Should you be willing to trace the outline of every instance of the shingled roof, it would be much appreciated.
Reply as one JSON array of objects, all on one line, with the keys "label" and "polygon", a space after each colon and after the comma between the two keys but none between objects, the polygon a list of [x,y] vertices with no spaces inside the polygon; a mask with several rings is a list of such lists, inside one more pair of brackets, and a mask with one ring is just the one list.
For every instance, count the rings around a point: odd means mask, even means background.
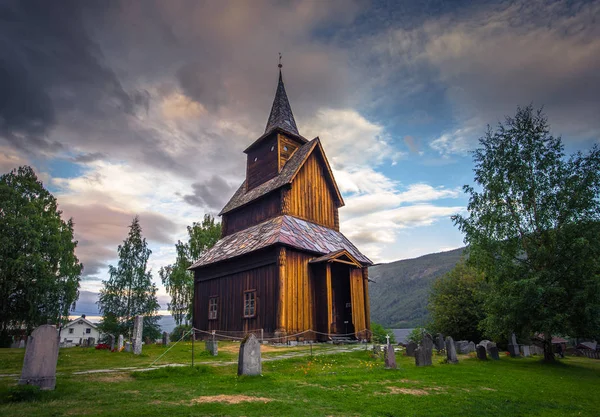
[{"label": "shingled roof", "polygon": [[214,246],[203,254],[189,269],[193,269],[240,256],[277,244],[281,244],[317,254],[326,254],[344,249],[363,265],[372,265],[371,261],[365,256],[341,233],[329,228],[305,221],[292,216],[284,215],[272,219],[225,237],[217,242]]},{"label": "shingled roof", "polygon": [[275,97],[273,103],[269,118],[266,126],[265,133],[269,132],[275,128],[279,127],[294,134],[299,135],[299,133],[284,86],[281,70],[279,72],[279,79]]},{"label": "shingled roof", "polygon": [[[299,147],[286,163],[279,174],[275,177],[248,191],[245,180],[219,214],[222,215],[247,204],[285,185],[290,184],[310,154],[320,142],[318,137]],[[343,200],[335,184],[334,186],[341,206],[343,206]],[[336,183],[332,176],[332,180],[334,184]]]}]

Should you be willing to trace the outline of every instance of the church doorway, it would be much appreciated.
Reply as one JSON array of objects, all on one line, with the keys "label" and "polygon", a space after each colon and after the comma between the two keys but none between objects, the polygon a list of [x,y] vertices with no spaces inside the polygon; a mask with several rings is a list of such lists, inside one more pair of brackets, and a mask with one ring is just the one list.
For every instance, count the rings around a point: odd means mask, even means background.
[{"label": "church doorway", "polygon": [[332,261],[331,266],[332,309],[331,333],[338,335],[352,336],[355,332],[352,314],[352,305],[350,281],[350,266]]}]

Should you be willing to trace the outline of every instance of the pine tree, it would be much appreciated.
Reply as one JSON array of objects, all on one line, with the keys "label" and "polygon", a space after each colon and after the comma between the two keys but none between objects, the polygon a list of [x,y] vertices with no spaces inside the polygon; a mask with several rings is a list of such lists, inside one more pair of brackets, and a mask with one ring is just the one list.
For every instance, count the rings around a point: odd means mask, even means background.
[{"label": "pine tree", "polygon": [[131,334],[133,326],[133,320],[136,315],[144,315],[144,337],[157,338],[160,332],[158,322],[160,318],[157,314],[159,307],[156,295],[157,289],[152,280],[151,271],[147,269],[147,263],[151,253],[146,241],[142,236],[142,230],[137,215],[131,224],[128,236],[118,248],[119,261],[117,267],[109,266],[109,279],[103,282],[103,288],[100,292],[98,304],[103,315],[102,330],[107,333],[116,334]]}]

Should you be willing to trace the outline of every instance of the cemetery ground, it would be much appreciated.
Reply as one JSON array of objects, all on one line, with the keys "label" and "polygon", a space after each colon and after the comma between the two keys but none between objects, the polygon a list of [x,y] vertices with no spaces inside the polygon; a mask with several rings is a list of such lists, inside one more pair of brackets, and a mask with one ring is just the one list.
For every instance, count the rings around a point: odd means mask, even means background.
[{"label": "cemetery ground", "polygon": [[[383,358],[356,346],[314,345],[312,357],[308,346],[284,347],[263,346],[263,377],[237,377],[237,354],[240,344],[220,341],[218,357],[213,357],[203,350],[204,342],[196,342],[195,367],[191,367],[191,342],[177,344],[156,365],[183,364],[188,366],[162,368],[144,372],[132,368],[145,369],[167,349],[160,345],[144,346],[142,354],[117,353],[89,348],[60,349],[56,391],[40,391],[32,387],[16,385],[25,349],[0,349],[0,416],[59,416],[76,415],[143,416],[147,415],[192,416],[224,415],[231,416],[468,416],[595,416],[600,414],[600,361],[586,358],[566,357],[554,365],[542,364],[539,357],[513,359],[504,355],[497,361],[481,361],[466,355],[459,355],[459,364],[441,364],[443,356],[434,355],[432,367],[415,367],[414,358],[396,352],[398,370],[384,370]],[[91,370],[111,370],[111,372],[81,373]]]}]

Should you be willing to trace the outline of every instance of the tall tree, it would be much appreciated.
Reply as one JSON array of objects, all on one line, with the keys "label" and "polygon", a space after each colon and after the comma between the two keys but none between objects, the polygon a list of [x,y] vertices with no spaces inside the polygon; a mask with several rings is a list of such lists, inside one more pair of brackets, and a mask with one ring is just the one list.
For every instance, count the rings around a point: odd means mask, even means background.
[{"label": "tall tree", "polygon": [[155,339],[159,333],[158,321],[160,318],[157,314],[159,307],[156,295],[157,289],[152,280],[151,271],[147,269],[147,263],[151,253],[146,241],[142,236],[142,230],[137,215],[131,223],[128,236],[117,249],[119,260],[117,267],[109,266],[109,273],[110,277],[107,281],[103,281],[103,288],[100,292],[98,305],[103,315],[102,330],[108,333],[116,334],[121,333],[132,335],[133,319],[136,315],[144,315],[144,335]]},{"label": "tall tree", "polygon": [[529,106],[518,109],[514,118],[507,117],[505,123],[500,123],[495,133],[490,127],[480,142],[480,146],[474,153],[476,187],[464,186],[465,192],[469,194],[468,216],[456,215],[453,219],[465,236],[465,240],[470,246],[470,261],[485,272],[491,287],[485,302],[487,316],[483,323],[487,333],[506,336],[511,332],[544,334],[545,361],[554,361],[551,340],[553,334],[568,334],[580,336],[598,332],[600,328],[600,201],[600,149],[595,145],[587,154],[577,153],[566,159],[561,139],[550,135],[547,119],[541,110],[535,111]]},{"label": "tall tree", "polygon": [[159,274],[164,285],[171,298],[171,302],[168,307],[177,325],[190,321],[192,316],[193,292],[193,275],[187,269],[193,262],[199,258],[202,253],[213,246],[219,239],[221,235],[221,224],[215,221],[213,217],[207,214],[201,223],[195,222],[187,228],[189,238],[187,243],[177,241],[176,248],[177,257],[175,263],[161,268]]},{"label": "tall tree", "polygon": [[79,295],[78,291],[82,266],[75,254],[77,243],[73,238],[73,220],[63,221],[54,196],[44,188],[31,167],[23,166],[0,177],[0,333],[2,342],[6,344],[8,333],[11,329],[24,328],[29,332],[36,326],[49,322],[61,324],[68,320],[69,309],[73,306]]},{"label": "tall tree", "polygon": [[450,335],[457,340],[464,340],[479,341],[483,337],[478,325],[484,319],[483,302],[485,283],[483,274],[467,264],[463,258],[452,270],[442,277],[438,278],[433,284],[429,298],[429,304],[428,308],[431,318],[431,326],[432,331]]}]

